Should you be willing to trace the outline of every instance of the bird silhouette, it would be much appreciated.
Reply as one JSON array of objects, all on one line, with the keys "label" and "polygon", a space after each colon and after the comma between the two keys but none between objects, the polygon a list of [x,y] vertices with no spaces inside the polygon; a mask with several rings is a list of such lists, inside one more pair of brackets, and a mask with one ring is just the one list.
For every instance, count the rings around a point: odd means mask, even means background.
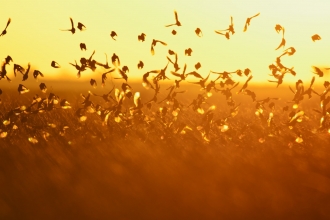
[{"label": "bird silhouette", "polygon": [[116,69],[112,69],[102,74],[102,86],[105,86],[105,82],[107,79],[107,74],[110,73],[114,72],[115,70]]},{"label": "bird silhouette", "polygon": [[86,51],[87,50],[86,45],[85,43],[80,43],[80,48],[81,50],[85,50]]},{"label": "bird silhouette", "polygon": [[317,34],[316,34],[311,37],[314,43],[316,40],[321,40],[321,37]]},{"label": "bird silhouette", "polygon": [[319,77],[323,77],[324,75],[323,71],[319,68],[315,66],[313,66],[311,67],[315,70],[314,71],[313,73],[318,75]]},{"label": "bird silhouette", "polygon": [[70,31],[73,35],[75,33],[74,22],[73,24],[73,20],[70,16],[71,25],[71,29],[61,30],[62,31]]},{"label": "bird silhouette", "polygon": [[144,42],[145,40],[146,34],[142,33],[139,35],[138,36],[138,41],[140,41]]},{"label": "bird silhouette", "polygon": [[23,94],[29,92],[29,88],[28,90],[24,85],[20,84],[19,83],[18,90],[19,94]]},{"label": "bird silhouette", "polygon": [[42,77],[44,77],[44,75],[38,70],[34,70],[33,75],[33,76],[36,80],[39,75]]},{"label": "bird silhouette", "polygon": [[196,28],[195,31],[195,32],[198,37],[202,37],[203,35],[203,34],[200,28]]},{"label": "bird silhouette", "polygon": [[254,77],[251,75],[244,84],[242,88],[236,93],[239,94],[243,92],[244,92],[248,85],[248,82]]},{"label": "bird silhouette", "polygon": [[229,31],[228,31],[224,33],[221,32],[223,31],[219,31],[215,30],[215,33],[222,35],[224,35],[226,38],[227,39],[229,40],[230,38]]},{"label": "bird silhouette", "polygon": [[280,47],[284,47],[286,43],[286,41],[284,37],[285,30],[283,27],[282,32],[282,38],[281,42],[277,48],[274,50],[278,50]]},{"label": "bird silhouette", "polygon": [[23,67],[17,64],[14,64],[14,72],[15,78],[18,71],[19,72],[20,72],[22,75],[25,70]]},{"label": "bird silhouette", "polygon": [[185,55],[187,56],[191,56],[192,50],[191,48],[187,48],[189,49],[185,49]]},{"label": "bird silhouette", "polygon": [[92,88],[96,88],[97,87],[97,83],[95,79],[91,79],[90,81],[90,85],[94,87]]},{"label": "bird silhouette", "polygon": [[21,81],[24,81],[28,79],[28,76],[30,68],[30,63],[28,63],[28,67],[26,71],[23,76],[23,80]]},{"label": "bird silhouette", "polygon": [[80,22],[78,22],[77,27],[80,31],[84,31],[86,29],[85,25]]},{"label": "bird silhouette", "polygon": [[177,21],[173,24],[167,25],[164,26],[166,27],[175,26],[173,25],[180,26],[181,26],[181,24],[179,20],[178,19],[178,15],[176,11],[174,11],[175,17],[175,21]]},{"label": "bird silhouette", "polygon": [[52,61],[51,64],[52,67],[55,68],[60,68],[60,66],[56,61]]},{"label": "bird silhouette", "polygon": [[201,68],[201,65],[199,61],[198,63],[196,63],[194,67],[195,67],[196,71],[197,70]]},{"label": "bird silhouette", "polygon": [[141,61],[139,61],[138,66],[137,64],[138,69],[142,69],[144,67],[144,63]]},{"label": "bird silhouette", "polygon": [[113,40],[117,40],[114,38],[117,37],[117,33],[115,31],[111,31],[110,35]]},{"label": "bird silhouette", "polygon": [[251,19],[256,17],[260,15],[260,13],[257,13],[257,14],[251,17],[247,18],[246,23],[245,23],[243,32],[246,32],[247,30],[247,28],[250,24]]},{"label": "bird silhouette", "polygon": [[8,19],[8,20],[5,28],[2,32],[0,36],[0,37],[5,35],[7,32],[7,28],[11,22],[11,18]]},{"label": "bird silhouette", "polygon": [[47,89],[47,87],[45,83],[41,83],[39,86],[40,90],[44,93],[46,93]]},{"label": "bird silhouette", "polygon": [[276,23],[275,28],[276,32],[278,33],[283,30],[283,27],[281,25],[277,24]]},{"label": "bird silhouette", "polygon": [[162,41],[153,39],[151,46],[151,54],[154,55],[155,54],[154,47],[155,47],[157,43],[161,43],[162,45],[167,46],[167,43],[166,43]]},{"label": "bird silhouette", "polygon": [[114,53],[113,54],[111,58],[112,64],[115,66],[120,66],[120,60],[118,56]]}]

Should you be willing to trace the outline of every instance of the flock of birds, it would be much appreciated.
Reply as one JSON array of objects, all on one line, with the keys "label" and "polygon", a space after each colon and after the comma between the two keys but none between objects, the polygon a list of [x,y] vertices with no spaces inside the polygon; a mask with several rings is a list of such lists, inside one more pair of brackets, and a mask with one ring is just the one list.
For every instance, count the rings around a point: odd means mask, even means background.
[{"label": "flock of birds", "polygon": [[[217,72],[212,70],[205,76],[197,72],[201,66],[199,62],[194,65],[195,70],[186,73],[187,65],[178,64],[178,54],[172,50],[168,50],[168,56],[166,56],[166,64],[162,69],[148,71],[142,75],[142,86],[153,94],[150,100],[143,103],[140,92],[135,92],[129,83],[129,67],[121,65],[120,59],[114,52],[111,58],[111,62],[109,66],[107,53],[105,56],[105,63],[97,61],[93,58],[95,51],[88,58],[82,57],[79,62],[69,62],[76,69],[78,79],[87,68],[94,72],[98,68],[102,68],[104,72],[101,77],[102,86],[104,86],[110,74],[113,87],[110,91],[102,95],[88,91],[87,95],[81,95],[83,101],[75,113],[78,121],[84,123],[87,119],[87,114],[98,114],[102,125],[111,127],[115,125],[126,133],[137,127],[145,127],[144,141],[157,127],[160,131],[159,136],[162,139],[170,138],[176,135],[183,135],[191,132],[198,131],[203,141],[207,142],[231,129],[231,120],[239,113],[240,107],[233,98],[233,91],[241,83],[233,81],[232,76],[246,77],[245,82],[236,93],[249,96],[255,104],[255,116],[259,118],[268,136],[275,136],[280,134],[280,127],[286,127],[295,132],[296,136],[289,144],[303,142],[304,138],[299,125],[307,116],[300,106],[306,96],[310,99],[313,93],[320,98],[320,107],[313,110],[320,115],[318,132],[325,132],[330,133],[330,124],[329,120],[330,108],[327,106],[330,100],[328,93],[330,89],[330,81],[323,81],[324,91],[316,92],[313,87],[316,75],[320,78],[324,76],[324,71],[329,70],[313,66],[313,74],[310,84],[306,89],[302,80],[297,81],[294,88],[290,88],[293,97],[288,103],[292,103],[292,109],[287,105],[278,111],[274,102],[280,98],[269,98],[257,100],[257,94],[248,88],[248,84],[253,78],[252,71],[248,68],[241,70]],[[18,106],[5,113],[1,113],[0,138],[6,138],[12,130],[18,129],[17,121],[26,122],[29,115],[38,114],[56,109],[71,109],[71,104],[66,100],[50,92],[45,99],[36,94],[29,106]],[[293,56],[296,51],[294,47],[286,48],[285,28],[276,23],[275,31],[282,34],[281,42],[275,50],[283,48],[280,56],[276,57],[275,62],[269,65],[270,75],[269,83],[276,83],[277,88],[281,85],[286,74],[296,75],[294,68],[285,66],[282,62],[281,58]],[[187,82],[199,86],[201,93],[187,105],[183,105],[177,97],[186,92],[186,90],[180,91],[180,83],[188,78],[196,80]],[[230,111],[225,117],[216,118],[216,107],[208,102],[209,98],[215,93],[219,93],[224,96]],[[188,108],[201,116],[201,122],[197,125],[192,125],[183,119],[184,111]],[[22,74],[22,81],[28,80],[31,67],[29,62],[27,69],[15,63],[13,67],[14,76]],[[7,68],[14,60],[8,55],[1,64],[0,79],[12,80],[8,77]],[[235,33],[233,18],[232,16],[228,28],[223,30],[215,30],[216,34],[223,35],[229,40]],[[35,131],[27,140],[35,144],[42,137],[46,140],[50,133],[44,131],[40,132]],[[169,80],[174,77],[173,85],[163,91],[168,94],[160,100],[161,81]],[[76,27],[81,31],[86,30],[86,26],[80,22],[75,26],[71,17],[71,28],[62,30],[76,34]],[[157,45],[168,46],[163,40],[152,39],[150,53],[154,56]],[[287,120],[279,124],[275,123],[274,115],[289,111]],[[252,19],[256,19],[261,13],[257,13],[251,17],[247,18],[242,32],[246,32],[251,24]],[[174,11],[175,22],[164,27],[178,27],[182,25],[179,20],[178,13]],[[100,97],[104,100],[104,105],[97,105],[91,100],[93,96]],[[19,95],[31,91],[21,83],[18,87]],[[44,77],[42,71],[34,70],[32,74],[34,78]],[[39,87],[42,93],[47,94],[47,87],[45,83],[40,83]],[[136,39],[142,43],[146,40],[146,33],[141,33]],[[10,17],[6,26],[0,36],[5,36],[11,21]],[[198,37],[204,37],[201,28],[196,28],[195,32]],[[115,87],[113,80],[122,80],[121,87]],[[110,36],[114,41],[118,37],[115,31],[111,31]],[[316,34],[311,37],[312,41],[322,40],[320,36]],[[91,86],[96,87],[98,82],[93,77],[90,81]],[[52,61],[51,66],[56,69],[61,67],[56,61]],[[68,126],[63,126],[60,130],[60,134],[64,135]],[[185,56],[191,56],[192,49],[185,49]],[[80,50],[87,50],[86,44],[80,43]],[[138,69],[144,69],[144,63],[139,60]],[[266,136],[260,137],[259,142],[264,143]],[[214,80],[210,80],[210,76],[214,74],[218,76]],[[172,34],[176,35],[177,31],[173,29]],[[54,124],[47,124],[46,126],[54,127]],[[133,105],[128,101],[133,99]],[[114,73],[118,77],[111,77]],[[243,138],[244,134],[238,137]],[[169,71],[170,67],[174,68]]]}]

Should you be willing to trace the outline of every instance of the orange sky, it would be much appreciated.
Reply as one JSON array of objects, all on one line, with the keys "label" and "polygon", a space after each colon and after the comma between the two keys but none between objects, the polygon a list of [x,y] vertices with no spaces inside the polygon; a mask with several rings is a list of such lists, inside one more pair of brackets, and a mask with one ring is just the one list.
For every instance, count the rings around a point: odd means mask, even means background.
[{"label": "orange sky", "polygon": [[[64,75],[69,79],[76,80],[76,70],[68,64],[83,57],[89,57],[94,49],[96,52],[94,58],[100,62],[105,62],[105,53],[110,57],[114,52],[120,57],[122,65],[126,65],[130,68],[129,79],[140,79],[144,73],[150,70],[163,68],[167,62],[166,58],[168,49],[178,52],[179,64],[182,68],[186,62],[188,72],[195,70],[194,65],[199,61],[203,66],[198,72],[205,77],[211,71],[234,71],[238,69],[251,68],[254,82],[266,82],[270,79],[268,65],[274,62],[275,58],[281,54],[283,49],[275,50],[281,41],[281,34],[276,33],[274,28],[276,24],[281,24],[285,29],[286,47],[295,47],[297,51],[294,56],[282,58],[282,63],[288,67],[294,67],[297,73],[296,77],[286,75],[285,80],[295,81],[300,78],[308,82],[312,76],[311,66],[315,65],[321,67],[330,66],[329,54],[330,48],[330,1],[322,0],[304,1],[292,0],[262,1],[256,0],[242,1],[164,1],[156,4],[150,0],[143,0],[134,2],[126,0],[118,1],[90,1],[82,3],[78,0],[49,2],[39,0],[21,1],[9,1],[2,5],[0,20],[0,29],[4,28],[9,17],[13,20],[7,30],[7,35],[0,37],[0,57],[5,58],[8,54],[14,59],[14,63],[27,67],[29,61],[33,69],[37,69],[44,73],[46,78],[58,79]],[[236,33],[228,41],[224,36],[216,34],[214,30],[227,29],[230,22],[230,16],[233,16]],[[77,29],[75,34],[60,31],[60,29],[70,29],[70,24],[69,16],[73,18],[74,23],[81,22],[86,25],[87,31],[81,32]],[[99,82],[104,69],[99,66],[96,71],[87,70],[82,73],[82,79],[96,78]],[[152,39],[165,41],[168,45],[157,45],[155,49],[155,55],[151,57],[150,48]],[[166,24],[174,23],[174,10],[177,10],[182,26],[165,28]],[[243,32],[245,19],[259,12],[260,15],[252,20],[247,32]],[[56,61],[63,67],[57,70],[49,66],[52,60]],[[137,36],[143,32],[147,35],[145,42],[138,42]],[[315,34],[319,34],[323,39],[314,43],[310,37]],[[191,57],[185,56],[183,51],[190,47],[193,51]],[[198,27],[203,31],[203,37],[197,37],[194,31]],[[111,40],[110,31],[114,31],[118,34],[117,41]],[[87,44],[87,51],[80,51],[79,44],[83,42]],[[144,62],[145,66],[142,70],[137,70],[137,65],[140,60]],[[14,79],[12,67],[7,67],[8,76]],[[177,30],[177,35],[170,34],[173,29]],[[325,79],[316,80],[321,82]],[[169,78],[174,79],[174,75]]]}]

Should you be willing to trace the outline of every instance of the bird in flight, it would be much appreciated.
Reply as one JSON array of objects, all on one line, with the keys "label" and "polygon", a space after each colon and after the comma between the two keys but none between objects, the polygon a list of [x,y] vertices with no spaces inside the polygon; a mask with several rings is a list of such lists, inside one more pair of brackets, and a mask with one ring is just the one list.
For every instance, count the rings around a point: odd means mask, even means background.
[{"label": "bird in flight", "polygon": [[111,31],[110,35],[113,40],[117,40],[114,38],[118,36],[117,35],[115,31]]},{"label": "bird in flight", "polygon": [[178,19],[178,15],[176,11],[174,11],[175,17],[176,22],[174,24],[166,25],[164,26],[166,27],[175,26],[173,25],[181,26],[181,24],[179,20]]},{"label": "bird in flight", "polygon": [[200,28],[196,28],[195,32],[198,37],[202,37],[203,35],[203,34]]},{"label": "bird in flight", "polygon": [[84,31],[86,29],[85,25],[79,22],[78,23],[77,27],[80,31]]},{"label": "bird in flight", "polygon": [[251,19],[260,15],[260,13],[257,13],[257,14],[251,17],[247,18],[244,28],[243,32],[246,32],[247,30],[247,28],[250,24]]},{"label": "bird in flight", "polygon": [[283,31],[283,27],[279,24],[276,24],[275,27],[276,32],[279,33],[282,29]]},{"label": "bird in flight", "polygon": [[11,18],[9,18],[7,22],[7,24],[5,28],[2,32],[0,36],[4,36],[7,32],[7,28],[11,22]]},{"label": "bird in flight", "polygon": [[75,32],[75,28],[74,27],[73,20],[70,16],[71,25],[71,29],[63,30],[60,31],[70,31],[73,35]]},{"label": "bird in flight", "polygon": [[52,61],[51,64],[52,67],[55,68],[60,68],[60,66],[56,61]]},{"label": "bird in flight", "polygon": [[153,39],[151,46],[151,54],[154,55],[155,54],[154,50],[154,46],[155,47],[157,43],[160,43],[165,46],[168,44],[162,41]]},{"label": "bird in flight", "polygon": [[283,30],[282,34],[283,33],[282,37],[282,41],[281,42],[277,48],[274,50],[278,50],[280,47],[284,47],[286,43],[286,41],[284,37],[285,30],[283,27],[282,32]]},{"label": "bird in flight", "polygon": [[314,43],[316,40],[321,40],[321,37],[317,34],[316,34],[311,37]]},{"label": "bird in flight", "polygon": [[144,42],[145,40],[146,34],[142,33],[139,35],[138,36],[138,41],[140,41]]},{"label": "bird in flight", "polygon": [[80,43],[80,48],[81,50],[85,50],[86,51],[87,50],[86,45],[85,43]]}]

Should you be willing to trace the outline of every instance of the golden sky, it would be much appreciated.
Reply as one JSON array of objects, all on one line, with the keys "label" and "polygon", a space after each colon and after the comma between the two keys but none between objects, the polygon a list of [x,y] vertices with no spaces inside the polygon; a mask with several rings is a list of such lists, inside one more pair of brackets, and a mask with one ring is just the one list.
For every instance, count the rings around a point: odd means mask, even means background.
[{"label": "golden sky", "polygon": [[[48,78],[60,78],[64,74],[69,79],[75,79],[77,70],[68,63],[84,57],[88,58],[95,49],[94,59],[104,64],[106,52],[110,63],[111,54],[116,53],[120,58],[121,64],[129,67],[129,79],[140,79],[144,73],[150,70],[163,68],[167,62],[168,49],[178,52],[179,64],[182,68],[187,63],[187,72],[195,70],[194,65],[199,61],[203,67],[197,71],[205,77],[211,70],[221,72],[247,68],[251,69],[254,77],[253,81],[267,82],[269,72],[268,66],[274,62],[276,57],[282,54],[283,48],[274,50],[280,44],[282,36],[275,31],[275,25],[280,23],[285,29],[286,48],[293,46],[297,51],[292,57],[282,57],[282,63],[288,67],[294,67],[297,73],[296,77],[288,75],[284,79],[295,81],[300,78],[308,82],[313,75],[310,67],[314,65],[322,67],[330,66],[329,54],[330,50],[330,1],[324,0],[285,0],[267,1],[261,0],[237,1],[231,0],[181,1],[174,0],[160,1],[143,0],[137,1],[120,0],[122,1],[82,1],[74,0],[66,1],[62,0],[54,1],[34,0],[26,1],[8,1],[1,6],[0,23],[1,32],[6,25],[8,18],[12,19],[5,36],[0,37],[0,57],[5,58],[8,54],[13,58],[14,62],[26,68],[29,61],[34,69],[39,69]],[[230,16],[233,16],[236,33],[228,40],[223,36],[217,34],[213,31],[226,29],[230,23]],[[79,21],[88,28],[82,32],[77,29],[75,34],[59,30],[71,28],[69,17],[73,17],[75,27]],[[89,69],[82,73],[82,79],[95,78],[100,81],[101,73],[106,72],[101,66],[94,73]],[[151,56],[150,49],[152,39],[163,40],[168,46],[159,45],[155,46],[155,55]],[[260,12],[259,16],[251,20],[251,24],[245,33],[243,29],[246,18]],[[182,26],[164,27],[174,22],[174,10],[177,11]],[[61,65],[61,69],[54,69],[49,65],[53,59]],[[138,42],[137,37],[142,32],[146,34],[146,42]],[[315,34],[319,34],[323,38],[319,41],[313,42],[310,37]],[[184,51],[188,48],[193,48],[192,57],[185,56]],[[203,31],[203,37],[197,37],[194,31],[198,27]],[[118,36],[116,42],[110,38],[110,31],[115,31]],[[88,51],[80,51],[79,43],[85,43]],[[141,71],[136,66],[140,60],[144,62],[144,67]],[[7,68],[8,76],[13,78],[12,65]],[[175,36],[170,33],[174,29],[178,32]],[[169,76],[172,80],[175,76]]]}]

